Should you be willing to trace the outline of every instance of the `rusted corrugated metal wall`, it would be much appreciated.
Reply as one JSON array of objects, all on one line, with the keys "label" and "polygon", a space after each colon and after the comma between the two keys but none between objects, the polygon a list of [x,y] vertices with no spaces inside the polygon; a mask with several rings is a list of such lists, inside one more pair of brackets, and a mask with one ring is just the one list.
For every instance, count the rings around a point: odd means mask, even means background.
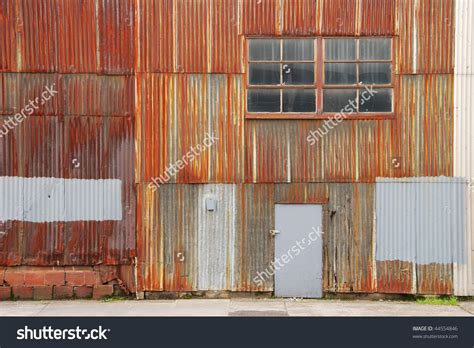
[{"label": "rusted corrugated metal wall", "polygon": [[[252,246],[247,243],[258,231],[264,237],[273,224],[273,205],[277,202],[314,202],[326,205],[325,276],[325,291],[360,292],[375,292],[379,283],[375,261],[374,184],[377,177],[433,176],[452,175],[453,107],[453,1],[369,0],[259,0],[207,1],[139,1],[138,22],[137,100],[137,181],[145,186],[165,171],[168,164],[175,162],[204,137],[205,132],[215,131],[220,138],[216,145],[170,179],[179,192],[179,184],[237,184],[237,197],[243,197],[237,215],[237,248],[233,259],[244,271],[234,268],[234,290],[256,290],[251,276],[272,259],[272,240],[267,240]],[[322,120],[245,120],[245,74],[246,36],[394,36],[395,101],[396,115],[395,119],[347,121],[335,128],[313,147],[305,140],[309,132],[321,126]],[[151,270],[153,257],[142,263],[142,289],[163,289],[164,281],[157,281]],[[139,225],[162,219],[156,209],[151,211],[147,202],[140,199],[138,209],[152,215],[141,215]],[[378,277],[406,278],[405,267],[385,269]],[[138,244],[138,254],[149,255],[147,242]],[[162,184],[153,195],[157,196],[172,189]],[[248,221],[248,211],[262,212]],[[154,233],[142,226],[138,233]],[[331,206],[335,206],[333,220],[329,219]],[[273,289],[271,281],[263,290]],[[191,288],[198,289],[195,278]],[[183,18],[193,25],[185,25]],[[312,185],[320,185],[316,192]]]},{"label": "rusted corrugated metal wall", "polygon": [[[384,279],[407,279],[402,287],[409,288],[413,271],[404,265],[374,266],[374,184],[377,177],[434,176],[453,175],[454,12],[455,0],[109,0],[0,0],[0,114],[3,120],[17,112],[46,85],[55,83],[60,93],[0,141],[0,176],[122,179],[123,221],[30,223],[6,220],[2,225],[8,233],[0,238],[1,262],[9,264],[96,263],[128,263],[137,252],[141,290],[272,290],[272,280],[257,288],[252,280],[256,272],[264,269],[273,258],[273,242],[267,233],[274,223],[274,203],[325,203],[325,291],[375,292],[382,281],[385,291],[404,291],[396,281],[392,288]],[[323,123],[317,120],[245,120],[246,48],[247,36],[390,36],[394,37],[395,115],[394,119],[346,120],[312,147],[306,142],[307,134]],[[148,185],[202,140],[209,132],[219,139],[154,192]],[[216,222],[203,217],[202,198],[209,194],[217,195],[229,210],[235,209],[234,221],[219,214]],[[212,238],[215,226],[229,226],[223,239]],[[226,268],[211,263],[213,252],[218,260],[226,258]],[[234,249],[210,247],[234,241]],[[216,275],[198,270],[208,267],[216,270]],[[182,249],[186,249],[185,261],[180,261]],[[423,291],[431,291],[428,282]]]},{"label": "rusted corrugated metal wall", "polygon": [[[17,126],[0,139],[0,176],[28,178],[81,179],[78,183],[103,179],[120,179],[121,221],[96,221],[74,216],[74,221],[31,222],[23,221],[3,221],[0,226],[0,259],[0,265],[18,265],[23,264],[35,266],[60,265],[129,264],[136,254],[136,204],[134,167],[135,157],[134,144],[135,112],[134,75],[134,1],[68,0],[15,1],[1,0],[0,5],[0,115],[1,127],[17,113],[21,112],[30,101],[40,97],[47,87],[58,92],[49,100],[44,102]],[[86,200],[98,192],[87,191],[87,185],[81,185],[83,190],[66,196],[66,201],[56,208],[47,204],[38,208],[46,211],[58,208],[66,210],[68,202]],[[48,192],[39,188],[40,198]],[[33,201],[30,209],[36,209]]]}]

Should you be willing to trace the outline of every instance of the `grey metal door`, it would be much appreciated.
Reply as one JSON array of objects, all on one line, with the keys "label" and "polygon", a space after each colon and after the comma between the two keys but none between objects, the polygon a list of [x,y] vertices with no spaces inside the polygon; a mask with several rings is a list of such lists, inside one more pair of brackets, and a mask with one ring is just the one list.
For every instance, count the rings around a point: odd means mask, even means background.
[{"label": "grey metal door", "polygon": [[280,297],[293,297],[316,298],[322,297],[322,239],[323,235],[322,226],[322,206],[311,204],[276,204],[275,210],[275,296]]}]

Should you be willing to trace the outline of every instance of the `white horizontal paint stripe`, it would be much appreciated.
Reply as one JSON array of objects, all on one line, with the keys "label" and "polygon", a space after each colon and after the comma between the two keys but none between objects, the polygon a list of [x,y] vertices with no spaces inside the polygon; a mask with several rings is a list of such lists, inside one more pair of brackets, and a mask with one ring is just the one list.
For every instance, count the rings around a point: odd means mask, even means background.
[{"label": "white horizontal paint stripe", "polygon": [[79,179],[45,178],[5,177],[0,177],[0,221],[12,220],[33,222],[88,221],[122,220],[121,180],[115,179]]}]

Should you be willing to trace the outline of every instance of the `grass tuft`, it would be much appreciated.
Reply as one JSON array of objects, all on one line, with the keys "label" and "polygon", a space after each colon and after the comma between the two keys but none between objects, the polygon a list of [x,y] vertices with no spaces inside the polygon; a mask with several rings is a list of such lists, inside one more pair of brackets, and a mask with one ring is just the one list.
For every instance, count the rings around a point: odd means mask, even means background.
[{"label": "grass tuft", "polygon": [[439,297],[427,297],[417,298],[416,301],[418,304],[439,305],[453,305],[453,306],[458,304],[458,300],[456,296],[441,296]]}]

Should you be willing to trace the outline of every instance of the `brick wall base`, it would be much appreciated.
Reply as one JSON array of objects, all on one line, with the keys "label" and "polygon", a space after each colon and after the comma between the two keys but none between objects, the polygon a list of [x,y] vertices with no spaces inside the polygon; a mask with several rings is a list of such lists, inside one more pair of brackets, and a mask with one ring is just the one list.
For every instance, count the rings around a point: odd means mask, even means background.
[{"label": "brick wall base", "polygon": [[0,268],[0,300],[40,300],[63,299],[84,299],[91,298],[98,299],[110,296],[126,296],[136,292],[132,265],[99,265],[97,266],[61,266],[39,267],[21,266]]}]

